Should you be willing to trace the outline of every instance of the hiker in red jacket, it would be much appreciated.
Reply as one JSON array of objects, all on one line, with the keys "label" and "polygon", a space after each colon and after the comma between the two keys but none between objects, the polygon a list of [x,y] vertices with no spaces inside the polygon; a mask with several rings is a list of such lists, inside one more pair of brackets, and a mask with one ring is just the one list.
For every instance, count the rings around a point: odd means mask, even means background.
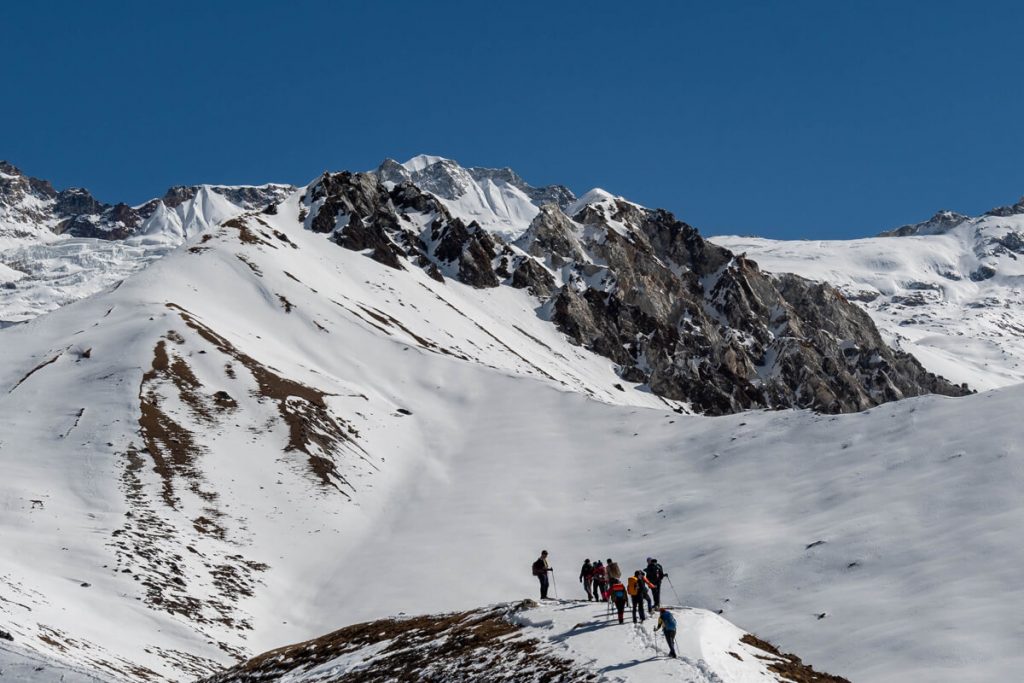
[{"label": "hiker in red jacket", "polygon": [[593,567],[593,588],[596,599],[602,601],[608,601],[607,588],[607,575],[605,567],[600,560],[597,560]]}]

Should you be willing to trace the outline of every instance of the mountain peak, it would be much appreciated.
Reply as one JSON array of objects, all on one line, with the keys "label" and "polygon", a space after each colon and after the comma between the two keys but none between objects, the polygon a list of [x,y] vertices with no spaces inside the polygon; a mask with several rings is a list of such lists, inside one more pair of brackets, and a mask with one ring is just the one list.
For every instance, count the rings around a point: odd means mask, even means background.
[{"label": "mountain peak", "polygon": [[942,209],[938,211],[926,221],[918,223],[904,225],[891,230],[882,232],[878,236],[885,237],[916,236],[945,234],[967,221],[969,217],[954,211]]},{"label": "mountain peak", "polygon": [[452,214],[468,224],[475,222],[486,230],[514,240],[524,233],[543,204],[552,203],[566,210],[576,198],[569,189],[560,185],[536,187],[529,184],[511,168],[464,167],[454,160],[432,155],[418,155],[403,163],[386,158],[374,173],[389,188],[406,180],[439,199]]}]

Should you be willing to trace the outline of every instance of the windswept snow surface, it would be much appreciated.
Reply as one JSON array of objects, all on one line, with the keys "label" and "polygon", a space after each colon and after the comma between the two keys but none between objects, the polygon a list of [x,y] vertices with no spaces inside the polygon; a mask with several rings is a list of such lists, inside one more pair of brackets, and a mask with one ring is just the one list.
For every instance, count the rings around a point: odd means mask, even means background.
[{"label": "windswept snow surface", "polygon": [[217,228],[192,247],[178,250],[109,291],[0,332],[0,621],[19,645],[122,680],[181,680],[283,644],[308,639],[350,623],[401,613],[437,613],[521,598],[537,589],[528,569],[542,547],[551,551],[559,596],[583,596],[576,577],[582,558],[614,558],[629,572],[654,554],[670,573],[681,604],[709,609],[835,675],[858,681],[1013,680],[1024,667],[1020,531],[1024,529],[1022,385],[955,400],[928,396],[837,417],[790,411],[707,418],[677,414],[640,386],[619,388],[610,362],[571,345],[533,310],[539,304],[521,289],[481,289],[431,280],[421,269],[394,270],[299,228],[297,193],[274,216],[253,215]]},{"label": "windswept snow surface", "polygon": [[109,679],[100,677],[92,673],[77,670],[37,655],[24,652],[0,640],[0,681],[7,683],[109,683]]},{"label": "windswept snow surface", "polygon": [[944,220],[941,231],[936,230],[937,219],[921,224],[921,230],[904,236],[881,237],[844,241],[780,241],[751,237],[722,236],[709,239],[739,254],[744,253],[768,272],[789,272],[835,285],[869,312],[888,343],[915,355],[928,370],[981,391],[1024,381],[1024,214],[1006,216],[988,215],[972,219],[959,216],[952,227]]},{"label": "windswept snow surface", "polygon": [[516,621],[526,627],[522,636],[552,641],[555,654],[575,661],[598,674],[601,679],[626,683],[645,683],[687,680],[696,683],[767,683],[781,680],[766,667],[773,660],[769,654],[741,641],[746,633],[721,617],[707,610],[688,608],[673,608],[678,628],[676,640],[677,659],[670,659],[663,633],[654,631],[657,616],[635,625],[627,608],[626,624],[618,624],[616,613],[609,614],[604,603],[564,602],[544,604],[537,608],[516,615]]}]

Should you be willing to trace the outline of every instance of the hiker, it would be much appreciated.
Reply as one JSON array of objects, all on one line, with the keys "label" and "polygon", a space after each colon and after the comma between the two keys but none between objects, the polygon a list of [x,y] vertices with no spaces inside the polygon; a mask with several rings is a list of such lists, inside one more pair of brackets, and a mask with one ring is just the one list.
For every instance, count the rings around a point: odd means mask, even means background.
[{"label": "hiker", "polygon": [[588,602],[593,599],[593,575],[594,569],[588,557],[584,562],[581,569],[579,580],[583,583],[587,596]]},{"label": "hiker", "polygon": [[[650,599],[648,588],[652,588],[653,584],[646,578],[643,571],[637,570],[634,575],[628,578],[627,587],[627,592],[631,599],[633,623],[637,623],[637,614],[641,623],[645,621],[644,603]],[[653,609],[649,612],[653,615]]]},{"label": "hiker", "polygon": [[675,618],[668,609],[664,607],[660,609],[660,618],[655,630],[663,629],[664,633],[669,649],[669,658],[676,658],[675,645],[675,639],[677,627]]},{"label": "hiker", "polygon": [[646,573],[641,569],[640,576],[642,585],[640,593],[642,598],[646,602],[649,614],[653,616],[655,612],[655,606],[651,594],[654,588],[654,584],[646,577]]},{"label": "hiker", "polygon": [[583,585],[586,592],[588,601],[590,601],[594,598],[593,583],[593,579],[594,567],[588,557],[584,562],[581,568],[579,579]]},{"label": "hiker", "polygon": [[618,619],[620,624],[624,624],[624,613],[627,600],[627,591],[625,586],[620,579],[615,579],[610,581],[609,594],[611,599],[614,603],[618,614]]},{"label": "hiker", "polygon": [[606,568],[608,576],[610,580],[615,579],[622,579],[622,574],[619,565],[610,558],[608,558]]},{"label": "hiker", "polygon": [[646,576],[653,585],[652,591],[654,608],[661,607],[660,595],[662,582],[667,575],[655,558],[647,557],[647,566],[644,571]]},{"label": "hiker", "polygon": [[540,599],[547,599],[549,584],[547,573],[554,571],[549,565],[547,558],[549,551],[543,550],[539,558],[533,563],[532,567],[533,575],[538,578],[540,585]]},{"label": "hiker", "polygon": [[597,560],[593,567],[593,587],[595,599],[607,602],[608,598],[607,589],[607,574],[606,569],[600,560]]}]

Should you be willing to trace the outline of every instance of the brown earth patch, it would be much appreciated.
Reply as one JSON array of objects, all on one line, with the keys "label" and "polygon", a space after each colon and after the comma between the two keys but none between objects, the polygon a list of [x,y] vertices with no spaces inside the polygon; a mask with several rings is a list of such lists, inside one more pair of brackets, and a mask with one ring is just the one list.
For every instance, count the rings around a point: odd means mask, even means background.
[{"label": "brown earth patch", "polygon": [[775,646],[751,634],[746,634],[741,638],[741,642],[772,655],[771,657],[755,656],[765,661],[769,670],[780,675],[785,680],[795,683],[850,683],[849,679],[821,672],[814,671],[813,667],[802,662],[800,658],[795,655],[780,652]]},{"label": "brown earth patch", "polygon": [[276,245],[269,242],[259,236],[249,228],[243,215],[224,222],[220,224],[224,228],[237,230],[239,234],[239,239],[242,243],[252,245],[263,245],[277,249]]},{"label": "brown earth patch", "polygon": [[259,277],[263,277],[263,273],[259,266],[243,255],[241,254],[236,254],[237,258],[250,268],[250,269],[255,275]]},{"label": "brown earth patch", "polygon": [[169,380],[176,385],[183,400],[188,396],[195,400],[195,391],[190,382],[197,382],[191,372],[183,373],[179,364],[174,371],[166,349],[166,341],[160,340],[154,349],[154,356],[151,369],[144,374],[139,392],[140,409],[139,426],[145,446],[143,450],[154,461],[154,470],[163,480],[163,499],[172,508],[177,506],[178,501],[174,491],[174,478],[179,477],[189,482],[198,491],[200,476],[194,461],[203,452],[192,433],[163,411],[160,396],[157,390],[163,380]]},{"label": "brown earth patch", "polygon": [[210,344],[245,367],[257,382],[257,396],[275,401],[281,417],[288,427],[289,437],[285,452],[299,451],[307,455],[309,468],[323,485],[332,487],[345,494],[340,485],[352,487],[338,470],[331,456],[345,445],[376,469],[354,440],[355,431],[349,424],[332,414],[326,402],[328,393],[282,376],[238,349],[230,342],[200,322],[186,310],[169,302],[167,307],[178,312],[184,322]]}]

